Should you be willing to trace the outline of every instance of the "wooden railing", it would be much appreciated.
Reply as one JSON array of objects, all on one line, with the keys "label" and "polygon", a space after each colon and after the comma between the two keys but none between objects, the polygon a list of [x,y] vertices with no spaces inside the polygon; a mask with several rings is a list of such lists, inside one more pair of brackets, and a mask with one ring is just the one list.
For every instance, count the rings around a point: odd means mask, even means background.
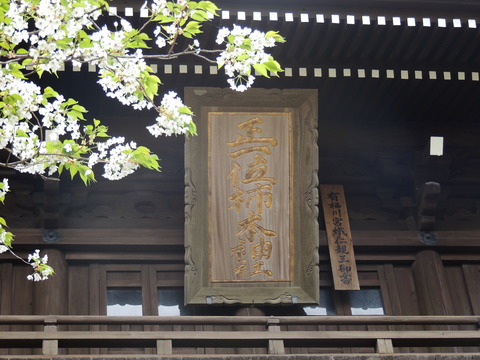
[{"label": "wooden railing", "polygon": [[[88,348],[150,348],[158,354],[173,354],[175,347],[211,347],[215,348],[240,347],[264,347],[269,354],[285,354],[285,348],[304,347],[369,347],[382,354],[394,353],[396,347],[411,347],[480,346],[480,316],[317,316],[299,317],[295,316],[277,317],[254,316],[216,317],[187,316],[181,317],[160,317],[154,316],[132,317],[80,316],[0,316],[0,328],[6,329],[0,332],[0,348],[40,348],[44,355],[58,355],[59,349]],[[431,330],[337,330],[333,331],[315,330],[289,331],[286,325],[325,325],[336,325],[342,328],[351,328],[358,325],[382,325],[389,328],[406,328],[417,325]],[[138,331],[117,331],[107,330],[107,325],[140,325],[150,329],[165,325],[172,325],[173,331],[150,330]],[[90,331],[72,331],[64,329],[72,325],[90,325]],[[235,331],[215,330],[217,325],[229,325],[243,330]],[[195,331],[185,331],[174,325],[195,325]],[[14,329],[27,325],[37,330],[19,331]],[[245,325],[254,326],[255,330],[245,331]],[[469,328],[466,330],[451,330],[455,328]]]}]

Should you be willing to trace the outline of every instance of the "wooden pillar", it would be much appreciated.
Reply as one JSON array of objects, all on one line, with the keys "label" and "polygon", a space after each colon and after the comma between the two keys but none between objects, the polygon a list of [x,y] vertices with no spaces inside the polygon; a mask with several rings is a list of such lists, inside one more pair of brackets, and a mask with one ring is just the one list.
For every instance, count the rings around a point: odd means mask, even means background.
[{"label": "wooden pillar", "polygon": [[393,344],[391,339],[377,339],[376,346],[376,353],[385,354],[393,354],[394,352]]},{"label": "wooden pillar", "polygon": [[426,250],[418,253],[412,267],[417,294],[421,311],[421,315],[453,315],[453,307],[446,280],[444,268],[439,254],[432,250]]},{"label": "wooden pillar", "polygon": [[[43,340],[42,349],[42,354],[45,355],[58,355],[58,340]],[[56,332],[57,330],[57,326],[56,319],[47,319],[45,322],[44,331],[47,332]]]},{"label": "wooden pillar", "polygon": [[[285,354],[284,340],[269,340],[268,349],[268,353],[271,354]],[[280,326],[279,321],[278,319],[269,319],[267,323],[268,329],[268,331],[273,332],[280,332],[281,330]]]},{"label": "wooden pillar", "polygon": [[168,339],[166,340],[157,340],[156,343],[157,354],[160,355],[169,355],[173,354],[172,344],[172,340]]},{"label": "wooden pillar", "polygon": [[63,252],[57,249],[48,249],[40,253],[43,254],[48,254],[48,264],[54,268],[56,274],[45,281],[35,282],[33,292],[33,313],[36,315],[63,315],[67,314],[68,282],[68,267]]},{"label": "wooden pillar", "polygon": [[[11,315],[12,313],[11,302],[12,304],[12,294],[13,272],[12,263],[4,263],[0,265],[0,315]],[[0,332],[7,332],[11,330],[11,325],[0,325]],[[0,349],[0,355],[9,355],[9,349]]]},{"label": "wooden pillar", "polygon": [[[421,313],[421,315],[454,315],[452,302],[447,283],[444,268],[439,254],[432,250],[426,250],[418,253],[412,266],[417,296]],[[432,325],[426,326],[426,330],[454,330],[449,326]],[[437,347],[432,347],[430,351],[435,352],[455,352],[453,348]]]},{"label": "wooden pillar", "polygon": [[[251,306],[253,307],[241,307],[236,311],[235,316],[266,316],[263,310],[259,308]],[[248,345],[250,344],[245,344],[245,347],[237,348],[235,352],[238,354],[266,354],[268,349],[266,348],[249,348]],[[266,326],[260,325],[234,325],[234,331],[258,331],[267,330]]]}]

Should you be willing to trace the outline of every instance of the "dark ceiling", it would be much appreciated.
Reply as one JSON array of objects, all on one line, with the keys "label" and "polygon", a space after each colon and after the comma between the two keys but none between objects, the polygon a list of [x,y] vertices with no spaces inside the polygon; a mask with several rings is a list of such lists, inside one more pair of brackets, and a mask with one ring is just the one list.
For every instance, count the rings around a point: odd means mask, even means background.
[{"label": "dark ceiling", "polygon": [[[480,28],[468,28],[468,18],[461,18],[461,27],[454,27],[452,18],[446,18],[446,27],[439,27],[437,18],[431,18],[431,27],[423,26],[421,17],[416,17],[416,26],[408,26],[405,16],[399,25],[393,24],[392,17],[386,17],[386,25],[378,25],[376,17],[371,17],[371,25],[363,25],[360,17],[355,17],[355,24],[348,24],[345,17],[340,17],[339,23],[332,23],[331,14],[325,14],[324,23],[317,23],[315,13],[309,13],[309,22],[300,22],[299,13],[294,13],[294,22],[285,21],[283,12],[279,11],[279,21],[268,20],[268,13],[262,12],[262,21],[254,21],[251,12],[246,12],[246,20],[238,21],[236,12],[230,12],[230,20],[220,19],[214,20],[214,28],[236,23],[256,28],[278,30],[288,41],[278,46],[273,54],[287,71],[278,78],[258,79],[255,85],[259,87],[300,88],[317,88],[319,92],[320,116],[335,121],[389,122],[394,121],[442,124],[446,123],[467,124],[477,124],[480,110],[480,84],[475,75],[480,69]],[[226,86],[223,75],[201,76],[184,75],[175,70],[171,75],[162,74],[166,84],[170,78],[179,86]],[[214,37],[207,32],[208,42],[203,41],[202,46],[213,45]],[[189,64],[188,60],[182,59],[177,64]],[[300,69],[304,69],[306,74],[300,75]]]},{"label": "dark ceiling", "polygon": [[[477,144],[479,135],[480,89],[479,73],[480,69],[480,21],[475,22],[475,28],[469,20],[480,14],[480,1],[366,1],[299,1],[296,10],[290,10],[292,1],[254,3],[249,0],[238,2],[223,0],[216,2],[225,10],[229,10],[229,19],[217,17],[202,35],[201,45],[205,48],[215,47],[216,28],[236,24],[264,30],[278,30],[288,41],[276,47],[273,54],[286,70],[279,78],[257,78],[254,86],[268,88],[316,88],[319,94],[319,120],[332,126],[355,123],[378,127],[387,124],[407,125],[422,137],[424,132],[440,135],[458,130],[462,133],[455,141],[459,144]],[[184,86],[204,86],[227,87],[223,70],[214,75],[209,73],[209,64],[190,59],[182,58],[170,63],[172,67],[171,73],[164,71],[164,63],[158,63],[159,75],[165,85],[165,90],[173,89],[182,94]],[[385,19],[385,24],[379,23],[377,16],[370,16],[370,24],[363,24],[361,16],[356,15],[353,24],[347,18],[348,11],[341,12],[342,7],[362,10],[357,14],[370,14],[366,10],[374,6]],[[98,94],[91,91],[87,84],[78,80],[88,73],[83,69],[81,73],[70,73],[71,80],[66,84],[76,83],[76,89],[84,96],[96,98]],[[134,6],[134,11],[139,9],[139,2],[117,2],[120,16],[124,5]],[[454,18],[453,8],[470,10],[464,17]],[[194,64],[203,64],[203,74],[194,74]],[[261,12],[261,20],[253,20],[253,12]],[[268,14],[277,11],[278,20],[271,20]],[[187,65],[188,70],[185,74],[178,69],[181,64]],[[240,9],[245,12],[246,20],[238,19]],[[113,107],[101,106],[99,112],[106,111],[110,112]],[[422,19],[428,16],[431,26],[425,26]],[[286,19],[287,11],[292,11],[293,19]],[[415,18],[415,26],[407,22],[407,18]],[[316,14],[323,14],[323,22],[318,21]],[[432,15],[426,15],[424,9],[432,9]],[[300,14],[308,14],[308,22],[304,16],[302,22]],[[399,8],[409,15],[400,15]],[[339,14],[337,23],[332,14]],[[335,8],[325,11],[327,5]],[[437,16],[446,21],[443,25]],[[125,107],[119,112],[124,115]]]},{"label": "dark ceiling", "polygon": [[[445,136],[446,154],[431,166],[438,175],[435,179],[448,186],[445,196],[476,201],[471,207],[476,215],[480,213],[479,196],[480,162],[480,78],[480,1],[365,1],[288,1],[263,2],[222,0],[217,2],[223,9],[230,10],[230,19],[215,19],[203,35],[201,44],[204,49],[214,45],[216,28],[234,23],[264,30],[278,30],[288,41],[275,49],[274,54],[286,71],[277,78],[257,78],[254,86],[264,88],[309,88],[318,90],[320,167],[321,182],[345,184],[349,192],[358,195],[359,207],[364,206],[362,194],[382,193],[383,199],[391,200],[391,193],[384,189],[390,185],[397,197],[415,198],[414,183],[430,179],[421,179],[427,168],[419,155],[427,145],[429,136]],[[132,135],[140,130],[136,120],[150,119],[150,115],[133,111],[104,96],[99,86],[92,86],[96,75],[83,68],[80,72],[64,71],[58,79],[45,75],[45,81],[51,81],[54,88],[78,100],[90,110],[89,118],[95,117],[112,124],[120,118],[112,132]],[[174,90],[181,94],[186,86],[228,87],[222,70],[210,75],[209,64],[180,59],[169,63],[172,71],[165,71],[164,63],[158,63],[158,74],[164,84],[163,91]],[[165,182],[179,186],[183,179],[183,138],[168,138],[149,146],[161,155],[164,171],[161,175]],[[120,16],[126,5],[138,10],[143,2],[118,2]],[[155,142],[143,129],[138,141]],[[269,20],[269,11],[278,11],[278,21]],[[194,72],[194,64],[203,64],[202,75]],[[262,11],[261,21],[253,20],[253,11]],[[371,24],[363,24],[361,15],[370,15]],[[469,27],[468,19],[478,19],[476,28]],[[237,19],[237,11],[245,11],[246,20]],[[423,26],[422,17],[431,18],[431,26]],[[293,21],[287,21],[284,14],[288,11],[293,12]],[[347,15],[356,15],[354,24],[347,23]],[[415,17],[415,26],[408,26],[407,17]],[[317,22],[316,14],[324,14],[324,22]],[[379,24],[377,16],[385,16],[385,25]],[[308,14],[308,22],[301,22],[301,14]],[[333,21],[332,14],[339,14],[338,24]],[[393,16],[400,16],[400,24],[394,23]],[[187,65],[187,72],[180,71],[179,65]],[[438,17],[445,18],[445,28],[439,22]],[[461,26],[452,22],[459,17]],[[448,205],[454,210],[459,206],[455,205]]]}]

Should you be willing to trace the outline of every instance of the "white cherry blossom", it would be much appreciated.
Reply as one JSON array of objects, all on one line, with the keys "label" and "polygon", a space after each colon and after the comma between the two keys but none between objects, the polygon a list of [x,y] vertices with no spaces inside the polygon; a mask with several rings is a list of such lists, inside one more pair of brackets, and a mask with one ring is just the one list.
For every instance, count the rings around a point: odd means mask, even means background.
[{"label": "white cherry blossom", "polygon": [[[87,110],[74,100],[66,98],[49,87],[41,88],[35,81],[35,77],[47,72],[60,76],[66,63],[74,66],[93,65],[98,71],[98,83],[106,95],[135,110],[150,110],[155,122],[146,128],[153,136],[195,134],[192,112],[175,92],[165,91],[162,99],[158,101],[160,80],[152,71],[148,58],[141,49],[151,47],[155,52],[154,61],[170,60],[187,54],[225,68],[228,83],[233,90],[244,91],[251,87],[255,78],[252,73],[255,66],[272,62],[272,57],[263,50],[283,39],[250,28],[234,25],[232,29],[220,28],[215,43],[224,46],[223,50],[202,49],[197,38],[201,33],[201,26],[208,23],[209,15],[216,15],[217,7],[208,1],[170,0],[149,0],[141,7],[149,12],[145,26],[138,30],[126,19],[111,13],[107,21],[97,22],[102,13],[107,14],[109,10],[104,0],[5,0],[0,8],[0,102],[0,149],[9,154],[7,161],[0,158],[0,166],[14,169],[20,172],[44,176],[57,176],[63,170],[70,171],[71,175],[79,174],[85,182],[94,181],[94,169],[103,166],[103,177],[112,180],[118,180],[134,172],[141,166],[158,170],[158,158],[147,149],[122,137],[108,137],[107,130],[98,120],[82,122]],[[25,262],[35,270],[28,278],[34,281],[46,280],[54,272],[47,264],[48,258],[36,250]],[[0,217],[0,253],[9,252],[16,256],[11,247],[13,235],[5,230],[5,220]],[[4,200],[9,188],[8,179],[0,183],[0,202]],[[186,45],[176,40],[183,37],[187,41]],[[274,67],[273,72],[282,70]]]}]

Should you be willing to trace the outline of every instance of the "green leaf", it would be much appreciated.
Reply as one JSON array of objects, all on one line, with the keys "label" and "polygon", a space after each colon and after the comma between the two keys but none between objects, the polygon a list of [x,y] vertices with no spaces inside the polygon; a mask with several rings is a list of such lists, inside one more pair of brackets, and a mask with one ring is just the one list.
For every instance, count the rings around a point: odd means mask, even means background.
[{"label": "green leaf", "polygon": [[64,38],[57,40],[56,43],[58,47],[58,48],[63,49],[67,49],[73,41],[73,39],[71,38]]},{"label": "green leaf", "polygon": [[165,16],[161,14],[159,14],[154,18],[154,22],[155,21],[162,24],[163,23],[169,23],[175,20],[174,19],[174,18],[170,16]]},{"label": "green leaf", "polygon": [[17,129],[16,132],[16,136],[21,137],[28,137],[28,136],[23,130],[19,129]]},{"label": "green leaf", "polygon": [[4,244],[8,247],[11,248],[12,246],[13,238],[13,234],[10,232],[5,232]]},{"label": "green leaf", "polygon": [[266,38],[272,37],[274,38],[276,42],[280,42],[281,43],[285,42],[285,39],[280,35],[279,35],[277,31],[268,31],[265,35]]},{"label": "green leaf", "polygon": [[281,72],[283,71],[279,63],[276,61],[272,59],[272,60],[265,62],[262,65],[269,71],[273,73],[278,76],[277,73],[277,72]]},{"label": "green leaf", "polygon": [[68,99],[68,100],[63,103],[62,104],[63,108],[67,107],[68,106],[73,105],[78,103],[77,101],[71,98]]},{"label": "green leaf", "polygon": [[23,59],[22,66],[24,66],[24,67],[32,63],[33,61],[34,60],[30,58],[28,58],[24,60]]},{"label": "green leaf", "polygon": [[21,70],[23,69],[23,66],[21,64],[17,63],[10,63],[9,66],[9,73],[15,77],[22,79],[26,79],[26,78]]},{"label": "green leaf", "polygon": [[83,116],[82,112],[78,111],[71,109],[73,110],[68,111],[68,115],[71,116],[76,119],[85,120],[84,116]]},{"label": "green leaf", "polygon": [[197,130],[196,125],[193,121],[188,124],[189,129],[189,133],[192,135],[196,135],[197,134]]},{"label": "green leaf", "polygon": [[160,166],[158,162],[158,156],[154,154],[151,154],[149,149],[143,146],[140,146],[132,152],[132,159],[140,165],[146,168],[153,170],[160,171]]},{"label": "green leaf", "polygon": [[10,50],[12,49],[12,45],[9,43],[5,41],[1,42],[0,43],[0,47],[4,48],[6,50]]},{"label": "green leaf", "polygon": [[87,135],[89,135],[93,133],[93,125],[88,125],[84,127],[84,133]]},{"label": "green leaf", "polygon": [[84,181],[85,185],[88,185],[91,181],[96,182],[93,171],[87,166],[85,165],[81,165],[80,168],[79,172],[80,178]]},{"label": "green leaf", "polygon": [[185,27],[184,26],[184,31],[187,31],[193,33],[199,33],[200,31],[200,26],[199,22],[195,21],[189,21]]},{"label": "green leaf", "polygon": [[72,109],[76,111],[78,111],[84,113],[89,112],[82,106],[77,104],[73,106]]},{"label": "green leaf", "polygon": [[58,142],[55,142],[47,141],[45,144],[47,152],[51,154],[60,152],[59,151],[59,149]]},{"label": "green leaf", "polygon": [[80,41],[79,46],[81,48],[88,48],[93,47],[93,45],[91,41],[89,40],[91,39],[84,39]]},{"label": "green leaf", "polygon": [[200,1],[198,5],[199,8],[206,10],[206,11],[215,15],[217,15],[216,11],[220,10],[213,2],[209,1]]},{"label": "green leaf", "polygon": [[200,22],[209,21],[208,16],[206,12],[202,10],[196,10],[191,16],[192,19]]},{"label": "green leaf", "polygon": [[158,84],[160,83],[160,79],[156,76],[152,74],[150,74],[145,78],[144,83],[145,88],[146,92],[146,95],[151,99],[153,99],[158,93]]},{"label": "green leaf", "polygon": [[58,96],[58,93],[49,86],[44,89],[44,98],[47,98],[54,97]]},{"label": "green leaf", "polygon": [[71,178],[72,180],[76,174],[77,174],[79,169],[78,166],[71,164],[70,165],[70,169],[69,167]]},{"label": "green leaf", "polygon": [[179,108],[179,112],[182,113],[186,114],[193,115],[193,113],[189,107],[188,106],[184,106]]}]

